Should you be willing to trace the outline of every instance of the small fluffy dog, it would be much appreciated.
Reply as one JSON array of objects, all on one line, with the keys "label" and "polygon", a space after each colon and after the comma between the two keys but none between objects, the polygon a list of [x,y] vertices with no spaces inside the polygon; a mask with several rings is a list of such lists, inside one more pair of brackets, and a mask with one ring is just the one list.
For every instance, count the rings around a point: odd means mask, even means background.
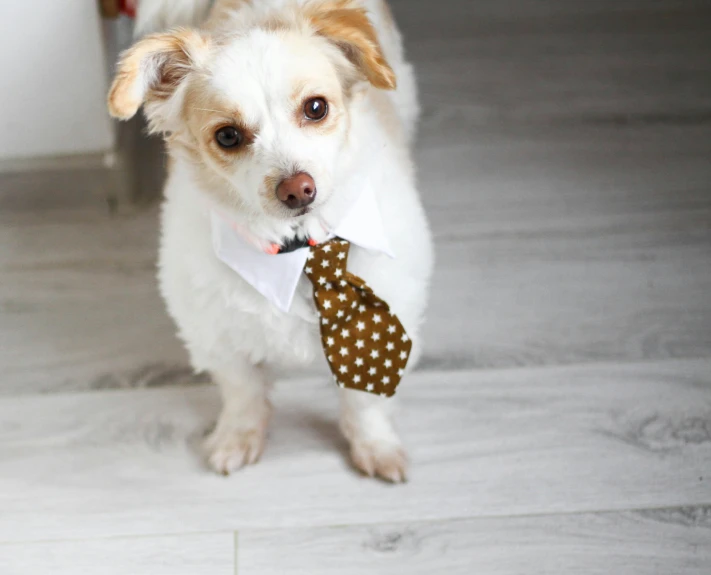
[{"label": "small fluffy dog", "polygon": [[[175,25],[192,25],[196,28],[175,28],[144,37],[122,55],[107,102],[114,118],[130,119],[142,105],[151,130],[164,136],[171,159],[163,209],[159,273],[160,289],[196,370],[209,372],[221,391],[224,405],[217,424],[206,444],[210,466],[224,474],[256,461],[263,451],[270,410],[268,396],[270,367],[291,369],[324,359],[311,283],[302,274],[290,303],[278,306],[215,254],[215,226],[224,221],[257,252],[302,237],[324,242],[367,188],[373,199],[371,218],[381,220],[386,251],[352,244],[347,270],[364,279],[397,315],[414,343],[408,367],[414,366],[420,351],[419,329],[424,315],[433,257],[430,232],[415,185],[409,149],[418,113],[414,73],[404,58],[400,35],[385,0],[140,0],[138,27],[163,31]],[[364,473],[397,482],[405,480],[407,457],[391,419],[392,399],[341,388],[341,427],[350,444],[353,463]],[[368,216],[356,224],[368,229]]]}]

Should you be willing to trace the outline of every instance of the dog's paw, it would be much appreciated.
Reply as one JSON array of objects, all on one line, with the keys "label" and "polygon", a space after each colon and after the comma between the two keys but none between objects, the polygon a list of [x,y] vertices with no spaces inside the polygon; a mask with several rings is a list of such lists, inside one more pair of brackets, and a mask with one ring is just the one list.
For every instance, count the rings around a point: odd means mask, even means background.
[{"label": "dog's paw", "polygon": [[260,457],[264,449],[266,438],[266,425],[247,429],[228,426],[218,424],[217,428],[209,435],[204,444],[208,463],[211,468],[220,474],[227,475],[238,470],[244,466],[256,463]]},{"label": "dog's paw", "polygon": [[389,442],[377,441],[355,441],[351,447],[351,457],[355,466],[365,474],[372,477],[376,476],[393,483],[401,483],[406,481],[407,477],[408,458],[404,448],[398,443]]}]

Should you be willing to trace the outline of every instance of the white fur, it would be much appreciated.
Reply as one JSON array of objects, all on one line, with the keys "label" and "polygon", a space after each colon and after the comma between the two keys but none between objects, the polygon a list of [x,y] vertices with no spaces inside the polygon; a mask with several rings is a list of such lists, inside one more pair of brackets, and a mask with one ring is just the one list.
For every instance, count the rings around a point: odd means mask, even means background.
[{"label": "white fur", "polygon": [[[327,90],[334,76],[327,59],[311,53],[322,45],[290,39],[287,47],[276,34],[261,32],[241,35],[209,63],[211,86],[227,99],[235,101],[251,122],[261,126],[254,160],[228,171],[212,165],[221,180],[241,193],[235,208],[222,202],[222,209],[232,209],[232,217],[269,242],[294,232],[295,220],[267,210],[259,201],[260,178],[272,168],[295,165],[315,176],[321,202],[313,213],[298,219],[297,230],[316,236],[323,233],[319,220],[337,221],[358,189],[359,178],[366,176],[375,188],[388,239],[397,259],[351,247],[348,269],[365,280],[390,305],[415,343],[411,366],[420,354],[420,326],[423,320],[433,259],[430,233],[415,186],[407,139],[384,127],[373,110],[374,88],[365,88],[349,103],[350,131],[320,136],[304,135],[281,105],[298,77]],[[223,392],[224,410],[207,446],[211,466],[225,474],[257,459],[262,449],[269,410],[265,366],[290,369],[318,362],[325,365],[310,285],[302,278],[290,314],[282,313],[215,257],[211,244],[209,211],[216,200],[202,185],[195,166],[182,154],[174,153],[163,205],[159,273],[160,289],[196,370],[209,371]],[[399,482],[405,478],[406,455],[391,422],[392,401],[354,391],[343,391],[341,426],[351,444],[354,463],[366,473]],[[413,70],[404,60],[398,31],[382,27],[376,0],[365,0],[380,31],[385,53],[399,80],[399,88],[390,94],[405,134],[411,137],[418,112]],[[171,0],[143,0],[140,9],[164,22],[174,16]],[[255,4],[282,5],[284,0],[255,0]],[[240,12],[233,16],[238,27]]]},{"label": "white fur", "polygon": [[199,25],[207,13],[212,0],[138,0],[136,19],[133,33],[137,37],[154,32],[168,29],[176,26]]}]

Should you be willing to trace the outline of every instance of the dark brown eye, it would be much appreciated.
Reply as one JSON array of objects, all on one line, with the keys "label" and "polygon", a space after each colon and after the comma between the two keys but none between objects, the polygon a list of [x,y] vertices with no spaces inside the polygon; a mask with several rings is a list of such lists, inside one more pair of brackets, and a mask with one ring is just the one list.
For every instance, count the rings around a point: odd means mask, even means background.
[{"label": "dark brown eye", "polygon": [[304,113],[307,119],[314,121],[319,121],[324,119],[328,113],[328,105],[325,99],[318,97],[320,98],[314,98],[307,100],[304,106]]},{"label": "dark brown eye", "polygon": [[216,141],[222,148],[227,149],[235,148],[241,145],[243,141],[243,135],[239,130],[231,126],[226,126],[216,131],[215,136]]}]

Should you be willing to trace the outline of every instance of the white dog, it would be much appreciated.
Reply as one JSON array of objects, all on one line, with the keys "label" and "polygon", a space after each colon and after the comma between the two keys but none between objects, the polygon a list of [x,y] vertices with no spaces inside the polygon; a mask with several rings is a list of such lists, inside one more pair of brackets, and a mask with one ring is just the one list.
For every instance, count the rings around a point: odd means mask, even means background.
[{"label": "white dog", "polygon": [[[140,0],[138,24],[145,30],[181,25],[197,25],[144,37],[123,55],[109,97],[109,109],[116,118],[131,119],[142,105],[152,131],[164,135],[170,155],[169,176],[165,190],[159,270],[160,288],[196,371],[208,371],[220,388],[225,403],[215,429],[206,442],[210,466],[224,474],[256,461],[263,451],[270,412],[268,367],[291,369],[324,358],[311,284],[302,273],[291,287],[278,269],[266,270],[279,256],[263,254],[297,237],[322,242],[348,224],[352,243],[347,270],[364,279],[398,316],[414,344],[408,368],[415,364],[420,348],[419,331],[424,315],[433,257],[427,222],[416,190],[409,149],[418,111],[413,71],[404,59],[400,36],[385,0]],[[407,457],[391,420],[392,400],[355,390],[342,389],[341,428],[350,443],[353,463],[364,472],[395,482],[405,480]]]}]

